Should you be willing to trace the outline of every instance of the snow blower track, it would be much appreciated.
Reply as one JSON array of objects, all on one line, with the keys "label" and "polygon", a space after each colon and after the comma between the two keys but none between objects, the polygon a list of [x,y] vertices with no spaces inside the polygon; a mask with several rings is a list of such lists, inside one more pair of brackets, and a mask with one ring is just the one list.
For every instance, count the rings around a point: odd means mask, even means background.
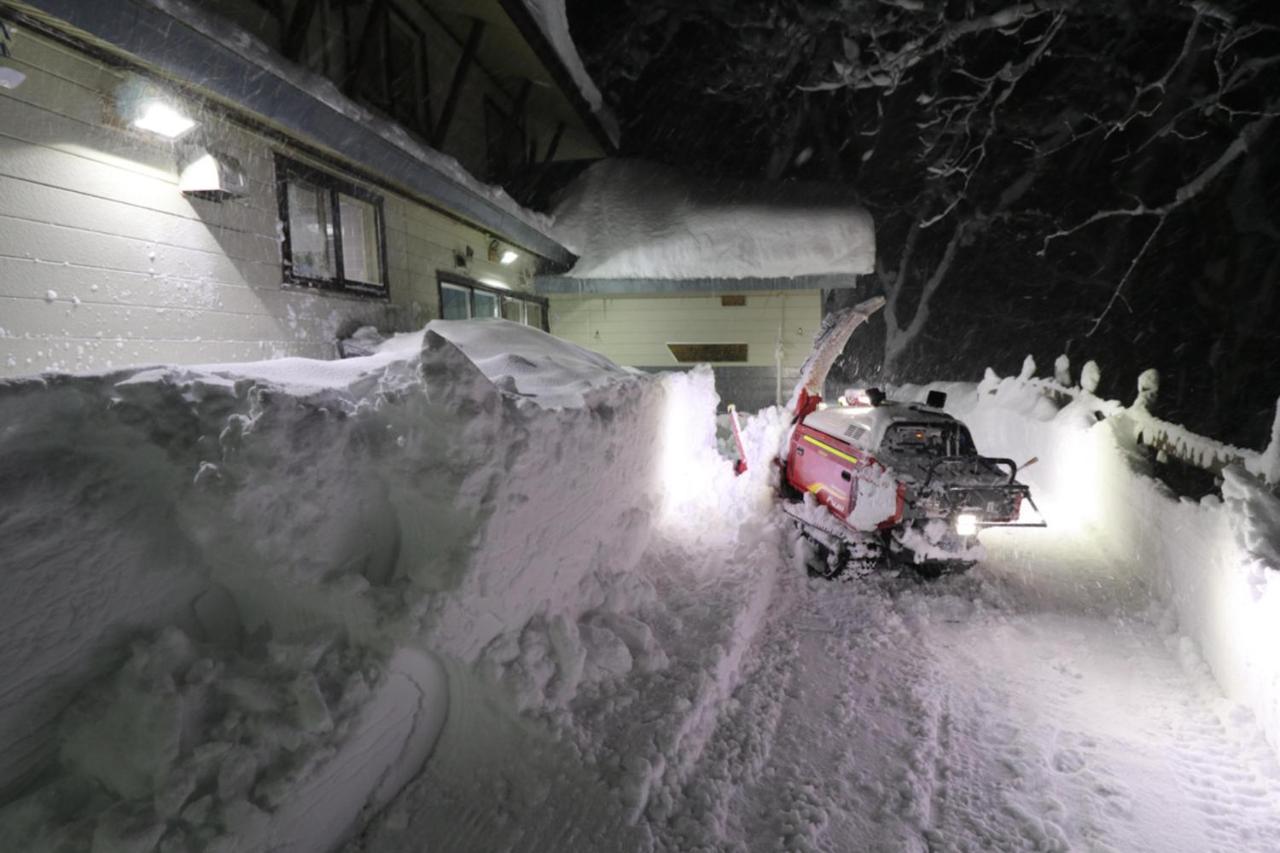
[{"label": "snow blower track", "polygon": [[1280,768],[1249,713],[1225,700],[1197,656],[1162,623],[1162,614],[1139,606],[1147,597],[1108,585],[1106,566],[1089,554],[1013,552],[1010,538],[992,537],[991,558],[966,576],[925,583],[883,577],[843,584],[812,580],[795,590],[790,611],[772,621],[724,719],[674,814],[657,832],[660,847],[671,849],[922,851],[1272,851],[1280,848]]}]

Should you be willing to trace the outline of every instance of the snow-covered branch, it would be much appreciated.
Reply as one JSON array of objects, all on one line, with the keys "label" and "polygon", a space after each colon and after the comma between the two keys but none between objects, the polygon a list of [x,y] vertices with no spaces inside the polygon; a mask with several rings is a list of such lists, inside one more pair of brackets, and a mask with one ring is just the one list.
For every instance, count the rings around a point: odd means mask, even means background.
[{"label": "snow-covered branch", "polygon": [[1269,106],[1267,112],[1244,127],[1219,155],[1200,172],[1177,188],[1172,199],[1164,204],[1153,206],[1140,202],[1130,207],[1099,211],[1074,226],[1056,231],[1045,237],[1039,254],[1043,256],[1047,251],[1049,244],[1055,240],[1072,235],[1097,222],[1119,217],[1139,217],[1154,216],[1162,219],[1203,192],[1235,161],[1250,150],[1267,131],[1280,113],[1280,102]]}]

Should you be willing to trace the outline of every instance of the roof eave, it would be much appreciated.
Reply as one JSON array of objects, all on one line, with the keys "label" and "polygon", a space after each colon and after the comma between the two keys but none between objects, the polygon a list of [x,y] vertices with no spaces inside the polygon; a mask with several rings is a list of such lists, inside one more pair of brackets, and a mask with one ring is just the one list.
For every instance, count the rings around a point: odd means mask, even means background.
[{"label": "roof eave", "polygon": [[543,64],[552,75],[588,129],[607,155],[615,155],[618,150],[618,143],[584,96],[565,63],[522,0],[498,0],[507,15],[520,31]]},{"label": "roof eave", "polygon": [[151,4],[134,1],[89,3],[78,0],[27,0],[9,5],[16,11],[27,10],[69,26],[158,71],[197,93],[207,92],[250,113],[258,114],[301,140],[307,140],[379,174],[413,194],[434,201],[441,209],[501,236],[560,267],[569,267],[577,258],[560,242],[457,181],[432,163],[415,156],[264,65],[255,63],[208,35]]}]

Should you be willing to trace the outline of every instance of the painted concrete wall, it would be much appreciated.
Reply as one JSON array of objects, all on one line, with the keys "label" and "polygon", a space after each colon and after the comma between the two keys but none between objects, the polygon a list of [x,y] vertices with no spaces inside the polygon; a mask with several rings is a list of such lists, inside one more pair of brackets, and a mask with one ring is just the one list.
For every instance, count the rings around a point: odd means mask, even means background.
[{"label": "painted concrete wall", "polygon": [[749,366],[775,366],[775,348],[781,335],[784,366],[799,367],[808,353],[820,321],[821,304],[820,291],[789,291],[746,294],[745,306],[723,307],[720,296],[633,296],[608,298],[552,296],[549,301],[552,330],[559,336],[601,352],[621,364],[643,367],[673,367],[678,365],[666,343],[747,343]]},{"label": "painted concrete wall", "polygon": [[112,96],[128,74],[33,33],[16,32],[8,62],[29,78],[15,90],[0,90],[0,377],[47,371],[89,371],[156,362],[193,363],[249,360],[283,356],[333,357],[337,330],[363,321],[387,329],[411,329],[438,315],[436,270],[454,270],[454,255],[470,247],[475,255],[467,274],[524,288],[536,260],[526,255],[510,268],[487,262],[488,235],[406,197],[372,186],[384,200],[390,300],[371,300],[283,285],[274,166],[275,150],[350,180],[339,170],[319,164],[224,117],[191,105],[213,149],[238,159],[250,184],[246,197],[218,204],[185,197],[178,191],[174,143],[127,126],[116,117]]},{"label": "painted concrete wall", "polygon": [[666,343],[747,343],[748,359],[745,363],[719,364],[712,361],[722,402],[734,402],[744,409],[773,404],[777,377],[776,348],[781,339],[783,395],[789,393],[800,366],[809,353],[821,319],[821,291],[815,290],[745,293],[745,306],[723,306],[720,296],[669,296],[649,295],[606,298],[555,296],[550,297],[550,320],[552,333],[602,353],[621,364],[647,369],[681,369]]}]

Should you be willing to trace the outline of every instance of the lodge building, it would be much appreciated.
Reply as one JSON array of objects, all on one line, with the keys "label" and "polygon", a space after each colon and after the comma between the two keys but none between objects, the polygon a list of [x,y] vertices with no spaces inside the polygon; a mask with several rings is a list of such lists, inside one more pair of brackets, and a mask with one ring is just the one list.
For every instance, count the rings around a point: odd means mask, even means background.
[{"label": "lodge building", "polygon": [[388,331],[413,329],[436,317],[499,316],[547,329],[547,302],[531,289],[535,271],[567,269],[574,256],[551,235],[547,220],[494,188],[528,201],[559,164],[602,157],[614,150],[607,117],[596,111],[524,0],[111,0],[32,0],[0,3],[0,270],[0,376],[104,369],[148,363],[213,363],[285,356],[334,357],[336,339],[363,323]]},{"label": "lodge building", "polygon": [[[364,324],[386,333],[419,329],[429,320],[498,317],[538,327],[650,372],[712,363],[724,398],[748,409],[780,401],[808,351],[828,290],[855,288],[857,273],[870,272],[874,246],[869,217],[860,209],[831,208],[827,221],[847,219],[854,265],[814,266],[791,204],[756,194],[743,197],[762,236],[736,233],[737,216],[685,203],[698,191],[637,185],[593,210],[584,232],[629,220],[632,201],[666,201],[667,230],[696,243],[687,269],[667,270],[660,279],[582,274],[600,259],[575,255],[592,246],[570,247],[543,209],[590,164],[617,154],[617,129],[576,55],[560,5],[503,0],[0,0],[0,378],[54,372],[94,372],[148,364],[207,364],[291,356],[334,358],[342,339]],[[716,258],[736,254],[742,239],[809,258],[809,265],[719,276]],[[621,241],[643,255],[652,235],[639,230]],[[705,229],[692,234],[680,217],[693,211]]]}]

